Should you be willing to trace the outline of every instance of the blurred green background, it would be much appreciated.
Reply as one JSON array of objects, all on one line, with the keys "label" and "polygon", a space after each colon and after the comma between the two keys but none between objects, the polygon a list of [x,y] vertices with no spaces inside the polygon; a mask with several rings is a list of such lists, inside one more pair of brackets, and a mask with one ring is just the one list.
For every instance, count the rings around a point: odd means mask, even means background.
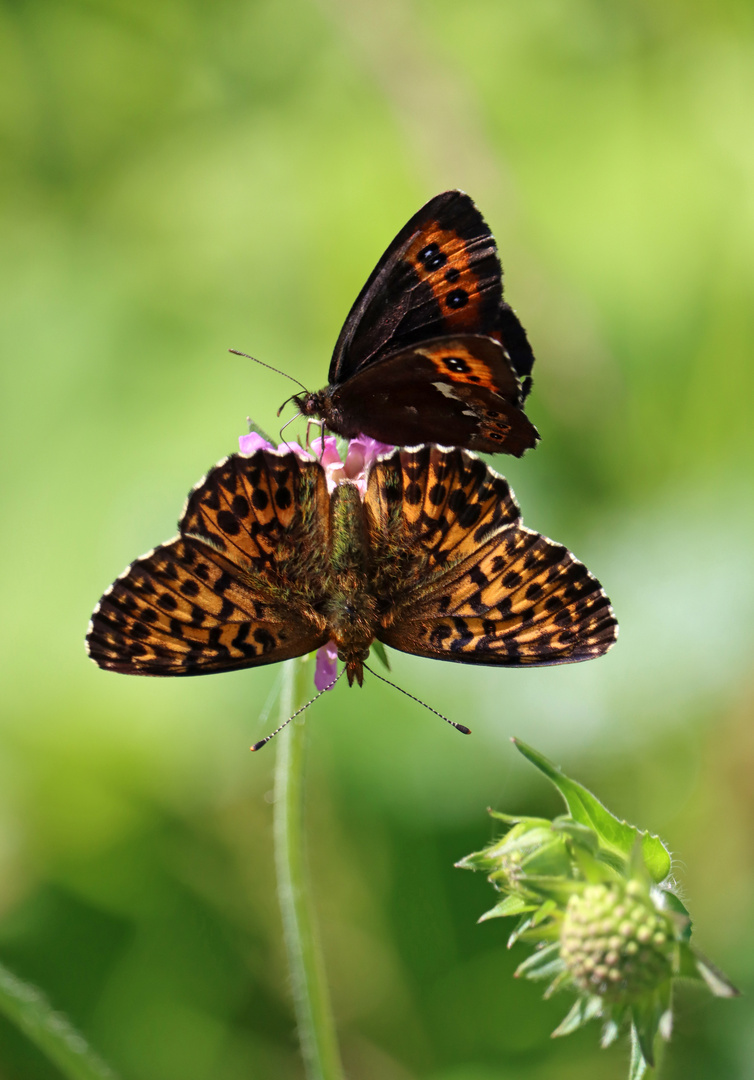
[{"label": "blurred green background", "polygon": [[[88,615],[106,584],[136,555],[171,535],[186,492],[213,462],[235,448],[248,412],[270,430],[289,382],[225,351],[239,347],[319,388],[347,310],[389,239],[426,199],[448,186],[469,190],[497,235],[507,291],[538,356],[530,412],[544,439],[522,462],[498,458],[522,502],[527,523],[569,545],[605,583],[622,625],[618,648],[596,663],[535,671],[472,670],[394,655],[394,678],[475,732],[468,740],[372,678],[361,691],[342,685],[310,711],[309,825],[312,868],[344,1058],[352,1080],[543,1080],[626,1075],[626,1046],[598,1051],[596,1026],[554,1044],[547,1036],[571,1004],[510,979],[523,953],[506,951],[507,924],[475,922],[493,898],[484,880],[451,864],[495,835],[486,806],[546,814],[559,804],[507,741],[517,733],[596,791],[617,813],[667,839],[700,946],[745,990],[754,990],[754,812],[752,474],[754,378],[754,10],[748,0],[464,0],[277,0],[112,0],[6,0],[0,6],[0,316],[3,338],[0,805],[0,960],[48,993],[125,1080],[299,1080],[299,1065],[273,876],[270,795],[274,747],[252,758],[247,747],[272,725],[260,715],[280,673],[273,668],[193,680],[134,680],[96,670],[82,650]],[[754,1071],[751,998],[726,1003],[684,991],[664,1076],[749,1078]],[[1,1080],[45,1080],[59,1075],[8,1024],[0,1022]]]}]

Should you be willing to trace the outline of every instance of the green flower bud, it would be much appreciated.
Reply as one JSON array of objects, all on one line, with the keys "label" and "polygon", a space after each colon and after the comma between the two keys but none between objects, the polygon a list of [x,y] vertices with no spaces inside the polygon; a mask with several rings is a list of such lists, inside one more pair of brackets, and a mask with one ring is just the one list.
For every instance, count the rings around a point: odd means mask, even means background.
[{"label": "green flower bud", "polygon": [[609,1002],[625,1002],[653,990],[670,977],[673,932],[666,915],[656,909],[649,895],[638,882],[590,885],[571,896],[566,906],[560,937],[560,955],[577,988],[586,994],[599,996]]}]

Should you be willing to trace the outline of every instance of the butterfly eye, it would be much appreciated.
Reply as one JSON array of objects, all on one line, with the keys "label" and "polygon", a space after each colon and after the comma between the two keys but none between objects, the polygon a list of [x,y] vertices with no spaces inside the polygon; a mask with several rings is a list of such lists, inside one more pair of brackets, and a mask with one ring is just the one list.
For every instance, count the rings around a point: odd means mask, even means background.
[{"label": "butterfly eye", "polygon": [[433,243],[426,246],[418,255],[418,259],[423,265],[426,270],[433,271],[441,268],[447,261],[447,257],[440,249],[437,244]]}]

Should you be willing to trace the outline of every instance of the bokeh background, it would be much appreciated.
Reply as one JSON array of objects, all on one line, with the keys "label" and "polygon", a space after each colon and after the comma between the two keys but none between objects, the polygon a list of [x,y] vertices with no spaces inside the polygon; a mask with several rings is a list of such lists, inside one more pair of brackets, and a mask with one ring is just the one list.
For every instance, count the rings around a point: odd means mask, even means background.
[{"label": "bokeh background", "polygon": [[[754,814],[752,472],[754,377],[754,10],[748,0],[464,0],[219,0],[211,5],[185,0],[6,0],[0,6],[2,440],[0,823],[0,961],[42,988],[126,1080],[297,1080],[301,1078],[275,892],[271,839],[273,746],[253,758],[247,750],[274,722],[275,668],[193,680],[134,680],[99,671],[85,658],[82,635],[103,587],[135,556],[171,535],[186,492],[214,461],[233,450],[249,413],[271,431],[289,382],[225,351],[242,348],[318,389],[347,309],[388,241],[422,202],[447,186],[470,191],[497,235],[507,289],[538,355],[530,412],[544,439],[522,462],[499,458],[532,526],[569,545],[605,583],[621,622],[621,641],[606,659],[570,668],[499,672],[392,656],[398,683],[475,731],[468,740],[372,678],[361,691],[340,685],[309,713],[308,822],[312,870],[344,1059],[353,1080],[542,1080],[626,1075],[627,1047],[597,1050],[597,1026],[556,1043],[547,1037],[571,1003],[513,981],[506,922],[475,923],[494,898],[482,877],[453,869],[453,862],[495,835],[485,807],[552,814],[558,802],[508,742],[515,733],[555,759],[628,819],[665,837],[695,923],[695,941],[745,990],[754,988]],[[684,990],[664,1076],[749,1078],[754,1070],[751,1001],[718,1002]],[[45,1080],[59,1075],[13,1028],[0,1020],[0,1077]]]}]

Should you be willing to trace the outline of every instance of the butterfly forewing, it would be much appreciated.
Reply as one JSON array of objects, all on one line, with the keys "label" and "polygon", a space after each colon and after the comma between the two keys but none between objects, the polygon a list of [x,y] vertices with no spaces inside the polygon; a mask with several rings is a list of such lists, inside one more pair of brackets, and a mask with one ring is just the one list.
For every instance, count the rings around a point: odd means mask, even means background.
[{"label": "butterfly forewing", "polygon": [[314,608],[327,590],[329,503],[323,471],[315,462],[302,463],[293,455],[259,451],[248,459],[234,454],[214,468],[192,491],[179,525],[182,535],[135,561],[106,592],[94,612],[87,640],[90,655],[102,668],[145,675],[194,675],[268,663],[304,654],[328,640],[324,621]]},{"label": "butterfly forewing", "polygon": [[414,344],[442,335],[469,332],[484,334],[497,330],[502,291],[501,269],[494,240],[488,226],[471,199],[461,191],[447,191],[435,197],[422,207],[391,242],[351,309],[335,347],[329,373],[330,384],[341,383],[367,364]]},{"label": "butterfly forewing", "polygon": [[[403,651],[434,658],[484,664],[543,665],[578,661],[603,654],[616,640],[617,625],[608,600],[596,579],[563,547],[522,526],[518,510],[505,480],[472,456],[459,451],[423,448],[394,455],[374,468],[367,495],[372,531],[379,545],[385,532],[396,538],[402,534],[404,547],[413,553],[407,565],[395,560],[385,570],[384,591],[396,599],[386,612],[376,636],[386,644]],[[402,589],[389,580],[392,565],[414,580],[410,588],[405,580]]]}]

